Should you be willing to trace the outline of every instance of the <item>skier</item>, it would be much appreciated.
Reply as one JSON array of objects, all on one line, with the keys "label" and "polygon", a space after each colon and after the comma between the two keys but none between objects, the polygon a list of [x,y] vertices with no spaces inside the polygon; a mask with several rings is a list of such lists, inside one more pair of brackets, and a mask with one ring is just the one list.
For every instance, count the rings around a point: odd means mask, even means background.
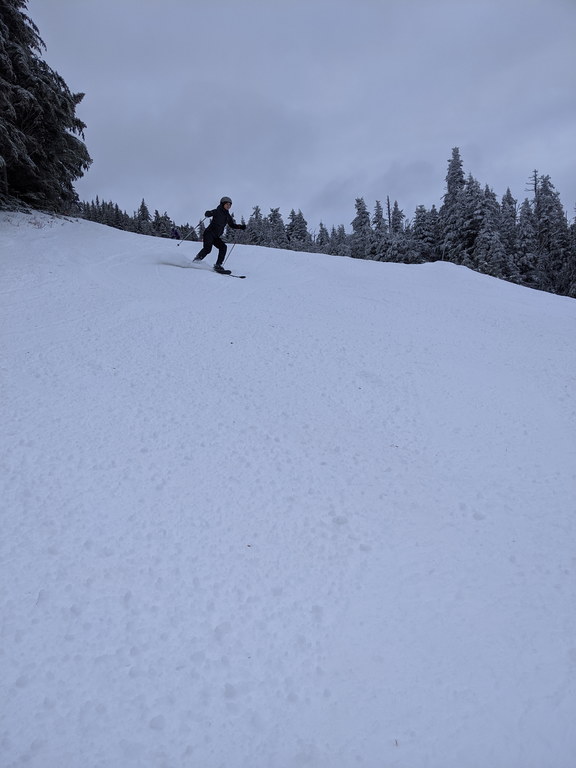
[{"label": "skier", "polygon": [[246,224],[237,224],[229,212],[232,205],[232,200],[226,196],[221,198],[219,206],[213,210],[205,212],[205,216],[213,219],[204,232],[203,237],[203,247],[193,261],[198,262],[203,260],[205,256],[209,254],[214,244],[218,249],[218,255],[217,260],[214,266],[214,270],[221,273],[227,273],[227,271],[222,267],[227,249],[226,244],[222,241],[221,237],[227,225],[234,229],[246,229]]}]

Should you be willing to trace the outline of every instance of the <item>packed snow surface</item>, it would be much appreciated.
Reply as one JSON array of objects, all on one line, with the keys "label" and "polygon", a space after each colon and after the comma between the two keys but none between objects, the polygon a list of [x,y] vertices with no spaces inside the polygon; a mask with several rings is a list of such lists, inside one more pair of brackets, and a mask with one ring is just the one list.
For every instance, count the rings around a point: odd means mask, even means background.
[{"label": "packed snow surface", "polygon": [[244,246],[234,248],[228,263],[245,281],[185,267],[200,246],[125,233],[92,223],[5,211],[0,217],[1,519],[0,767],[53,768],[575,768],[576,758],[576,302],[493,279],[447,263],[396,265]]}]

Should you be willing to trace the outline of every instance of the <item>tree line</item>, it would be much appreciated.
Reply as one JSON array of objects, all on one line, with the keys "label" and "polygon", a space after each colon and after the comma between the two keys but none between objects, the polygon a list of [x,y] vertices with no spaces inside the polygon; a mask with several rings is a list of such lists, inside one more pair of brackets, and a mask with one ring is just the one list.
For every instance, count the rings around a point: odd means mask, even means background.
[{"label": "tree line", "polygon": [[[446,190],[439,208],[418,205],[412,219],[408,220],[396,201],[377,201],[370,212],[363,197],[357,199],[349,233],[343,224],[328,230],[322,222],[312,233],[301,210],[292,210],[285,221],[279,208],[270,208],[266,215],[259,206],[254,207],[243,232],[234,232],[237,243],[324,253],[355,258],[410,263],[445,260],[510,281],[576,298],[576,221],[569,222],[550,177],[534,171],[530,179],[531,196],[519,203],[508,189],[500,201],[489,186],[482,186],[473,176],[464,174],[459,148],[454,148],[447,167]],[[40,55],[45,46],[33,21],[25,14],[26,0],[0,0],[0,207],[29,206],[36,209],[74,214],[118,228],[156,236],[201,240],[205,223],[177,225],[166,212],[151,214],[144,200],[131,216],[110,201],[80,202],[72,184],[90,168],[91,160],[83,140],[85,125],[75,114],[84,94],[71,92],[62,78],[43,61]]]},{"label": "tree line", "polygon": [[[415,263],[444,260],[499,278],[527,286],[576,298],[576,220],[570,224],[550,177],[534,171],[530,179],[531,196],[519,203],[508,188],[500,201],[489,186],[482,186],[471,174],[465,175],[459,149],[454,147],[448,165],[445,194],[440,208],[417,206],[413,219],[407,220],[397,201],[376,201],[373,210],[369,210],[363,198],[355,199],[355,213],[349,233],[343,224],[328,230],[321,222],[316,232],[311,232],[301,210],[291,210],[286,223],[279,208],[273,208],[265,216],[257,205],[246,223],[246,230],[226,233],[226,237],[245,244],[390,262]],[[201,240],[205,224],[177,226],[167,213],[151,215],[144,200],[132,217],[121,211],[116,204],[97,201],[79,205],[80,216],[108,225],[153,236]]]}]

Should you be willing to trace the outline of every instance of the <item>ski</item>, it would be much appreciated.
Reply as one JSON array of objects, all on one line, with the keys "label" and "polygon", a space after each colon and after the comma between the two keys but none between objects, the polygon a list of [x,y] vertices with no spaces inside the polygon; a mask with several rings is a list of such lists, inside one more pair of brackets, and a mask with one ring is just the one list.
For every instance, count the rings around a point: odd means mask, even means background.
[{"label": "ski", "polygon": [[234,274],[229,271],[224,271],[226,272],[216,272],[216,274],[220,274],[224,276],[227,276],[239,279],[245,279],[247,275],[238,275]]},{"label": "ski", "polygon": [[214,269],[214,268],[207,264],[189,262],[189,263],[184,266],[191,268],[214,272],[214,273],[232,277],[239,279],[245,279],[247,275],[240,275],[232,274],[230,270],[225,270],[224,272],[220,272]]}]

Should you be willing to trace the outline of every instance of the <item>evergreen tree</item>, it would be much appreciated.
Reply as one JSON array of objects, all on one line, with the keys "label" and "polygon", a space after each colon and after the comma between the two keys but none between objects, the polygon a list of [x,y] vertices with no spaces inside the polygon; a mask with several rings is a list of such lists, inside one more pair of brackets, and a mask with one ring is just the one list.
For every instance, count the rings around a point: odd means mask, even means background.
[{"label": "evergreen tree", "polygon": [[84,202],[79,204],[79,209],[80,215],[89,220],[119,229],[129,231],[135,231],[134,223],[134,219],[128,215],[125,211],[121,211],[117,204],[110,202],[101,202],[97,196],[95,200],[89,203]]},{"label": "evergreen tree", "polygon": [[433,258],[440,258],[441,242],[441,229],[439,212],[435,205],[432,205],[429,214],[429,225],[433,243]]},{"label": "evergreen tree", "polygon": [[0,0],[0,142],[1,192],[33,206],[54,210],[66,210],[78,200],[72,185],[90,167],[91,161],[83,141],[85,124],[76,117],[76,109],[84,94],[72,94],[63,79],[42,60],[39,55],[44,46],[36,26],[24,12],[27,0]]},{"label": "evergreen tree", "polygon": [[[226,231],[228,236],[235,242],[241,244],[250,244],[249,236],[247,231],[238,229],[232,230],[227,226]],[[244,218],[242,216],[239,222],[242,225],[246,225]]]},{"label": "evergreen tree", "polygon": [[435,259],[437,255],[437,212],[434,207],[434,214],[426,209],[424,205],[419,205],[416,209],[411,232],[414,248],[417,254],[419,261],[431,261]]},{"label": "evergreen tree", "polygon": [[195,241],[194,242],[198,241],[198,230],[187,222],[187,223],[179,227],[178,228],[181,238],[181,239],[185,239],[189,242]]},{"label": "evergreen tree", "polygon": [[370,257],[375,260],[383,260],[389,245],[388,226],[384,214],[382,205],[380,201],[376,201],[375,208],[372,220],[373,242]]},{"label": "evergreen tree", "polygon": [[153,235],[167,238],[171,236],[171,232],[174,227],[174,224],[166,212],[162,215],[160,215],[158,210],[155,210],[154,216],[151,227]]},{"label": "evergreen tree", "polygon": [[390,239],[384,260],[389,262],[398,263],[408,263],[417,261],[417,255],[410,240],[402,234],[403,235],[394,236]]},{"label": "evergreen tree", "polygon": [[272,208],[267,218],[268,224],[268,244],[272,247],[284,249],[288,247],[288,239],[284,222],[279,208]]},{"label": "evergreen tree", "polygon": [[405,216],[403,212],[399,207],[398,202],[395,200],[391,208],[389,197],[387,200],[387,206],[389,225],[389,235],[386,249],[383,260],[391,262],[402,263],[417,261],[417,253],[409,236],[409,233],[405,232],[404,223]]},{"label": "evergreen tree", "polygon": [[510,270],[509,278],[516,282],[520,282],[520,275],[518,269],[518,229],[517,202],[512,195],[510,189],[508,188],[502,199],[501,208],[501,224],[500,226],[502,243],[505,249]]},{"label": "evergreen tree", "polygon": [[457,239],[458,248],[455,253],[459,263],[473,269],[478,268],[478,258],[475,250],[476,242],[483,224],[485,212],[485,196],[479,182],[472,176],[468,175],[461,197],[461,209],[462,219]]},{"label": "evergreen tree", "polygon": [[316,250],[321,253],[329,253],[330,241],[330,235],[327,229],[324,224],[320,221],[319,227],[319,231],[315,241]]},{"label": "evergreen tree", "polygon": [[119,229],[128,230],[130,226],[129,218],[126,212],[122,211],[116,203],[114,206],[114,223],[111,225]]},{"label": "evergreen tree", "polygon": [[151,216],[148,208],[146,204],[144,199],[142,199],[141,203],[135,217],[138,221],[147,222],[151,222]]},{"label": "evergreen tree", "polygon": [[246,229],[247,240],[250,244],[257,245],[262,245],[264,240],[264,232],[263,217],[259,206],[255,206],[247,224],[247,231]]},{"label": "evergreen tree", "polygon": [[570,239],[569,254],[566,272],[567,272],[567,282],[568,286],[566,294],[572,298],[576,298],[576,218],[574,218],[570,227],[569,233]]},{"label": "evergreen tree", "polygon": [[351,251],[347,236],[343,225],[340,225],[336,228],[332,227],[330,242],[330,252],[335,255],[346,257],[351,256]]},{"label": "evergreen tree", "polygon": [[350,248],[352,257],[363,259],[370,257],[374,241],[370,220],[370,216],[363,198],[357,198],[355,203],[356,211],[356,215],[354,219],[351,223],[352,227],[352,233],[350,241]]},{"label": "evergreen tree", "polygon": [[452,149],[452,155],[448,166],[448,170],[446,178],[446,193],[444,197],[444,204],[450,204],[457,201],[465,186],[465,175],[463,169],[463,162],[461,158],[459,148],[457,147]]},{"label": "evergreen tree", "polygon": [[387,226],[382,205],[378,199],[375,203],[374,213],[372,219],[372,228],[377,237],[385,237],[387,233]]},{"label": "evergreen tree", "polygon": [[530,201],[526,198],[521,205],[518,219],[517,234],[517,242],[516,271],[520,282],[536,287],[535,283],[537,279],[536,270],[538,259],[538,243],[535,218]]},{"label": "evergreen tree", "polygon": [[498,230],[491,226],[491,222],[487,219],[482,226],[476,241],[474,253],[474,257],[477,265],[476,269],[487,274],[500,278],[505,277],[506,265],[506,252],[501,240]]},{"label": "evergreen tree", "polygon": [[292,208],[289,218],[289,222],[286,226],[286,232],[289,244],[289,248],[293,250],[306,250],[310,248],[311,242],[311,237],[307,228],[307,223],[301,211],[296,212]]},{"label": "evergreen tree", "polygon": [[484,201],[482,213],[482,221],[479,232],[475,239],[472,254],[472,259],[476,269],[492,276],[502,278],[508,277],[512,271],[508,261],[508,257],[500,235],[500,209],[496,197],[492,191],[486,188],[484,194]]},{"label": "evergreen tree", "polygon": [[539,287],[552,292],[567,293],[570,283],[570,265],[569,232],[567,219],[557,191],[551,182],[550,177],[546,175],[539,178],[535,186],[534,210],[539,256],[537,269]]},{"label": "evergreen tree", "polygon": [[400,236],[403,230],[405,215],[398,205],[398,203],[395,199],[390,219],[390,232],[392,236]]},{"label": "evergreen tree", "polygon": [[135,224],[135,231],[139,233],[148,235],[152,234],[151,217],[149,210],[143,198],[138,211],[134,214]]},{"label": "evergreen tree", "polygon": [[261,222],[261,226],[260,245],[265,247],[269,247],[272,245],[271,238],[271,230],[270,221],[268,216],[263,216]]},{"label": "evergreen tree", "polygon": [[499,278],[509,278],[512,272],[512,259],[509,260],[500,234],[501,224],[501,210],[495,194],[489,187],[485,187],[478,216],[480,223],[478,234],[475,236],[471,254],[471,258],[475,269]]},{"label": "evergreen tree", "polygon": [[463,169],[463,165],[458,148],[453,148],[446,178],[446,192],[443,198],[443,203],[439,211],[440,223],[443,235],[441,245],[442,257],[461,264],[465,257],[465,251],[463,233],[466,220],[465,199],[466,184]]}]

